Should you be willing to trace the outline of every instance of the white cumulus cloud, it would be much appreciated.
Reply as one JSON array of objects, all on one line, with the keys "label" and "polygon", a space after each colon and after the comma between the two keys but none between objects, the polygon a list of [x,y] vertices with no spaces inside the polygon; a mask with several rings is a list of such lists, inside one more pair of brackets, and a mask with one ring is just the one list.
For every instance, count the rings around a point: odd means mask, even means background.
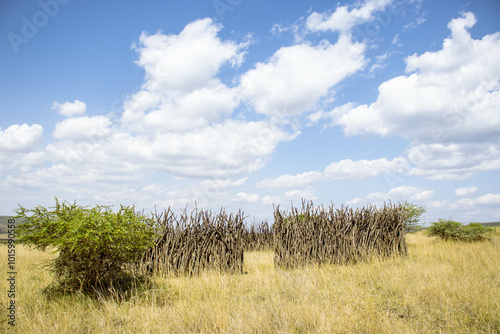
[{"label": "white cumulus cloud", "polygon": [[259,63],[241,77],[240,87],[243,98],[253,106],[257,112],[266,115],[293,115],[308,111],[314,107],[320,98],[328,94],[330,89],[348,76],[361,69],[365,65],[364,55],[365,45],[358,43],[353,43],[349,37],[341,36],[335,45],[325,40],[315,46],[305,43],[280,48],[266,63]]},{"label": "white cumulus cloud", "polygon": [[467,187],[457,188],[455,191],[455,195],[461,197],[470,196],[477,192],[478,188],[479,187],[476,186],[472,187]]},{"label": "white cumulus cloud", "polygon": [[141,161],[141,168],[158,170],[178,176],[224,178],[261,169],[279,142],[293,139],[299,132],[288,132],[282,127],[268,120],[254,121],[233,118],[234,112],[240,103],[239,88],[227,86],[216,76],[223,65],[239,66],[243,60],[247,42],[239,43],[229,40],[223,40],[217,35],[223,27],[209,18],[189,23],[179,34],[166,35],[160,32],[153,35],[142,33],[139,44],[134,47],[139,55],[138,65],[145,69],[145,82],[139,91],[133,94],[125,101],[123,113],[120,120],[122,127],[121,132],[113,134],[107,154],[119,154],[133,161]]},{"label": "white cumulus cloud", "polygon": [[473,208],[477,206],[496,206],[500,205],[500,194],[495,194],[489,193],[484,195],[483,195],[476,198],[468,198],[462,199],[458,201],[454,204],[454,208],[457,209],[465,207],[468,208]]},{"label": "white cumulus cloud", "polygon": [[0,128],[0,151],[11,152],[25,152],[29,151],[42,140],[43,129],[41,125],[35,124],[31,125],[23,124],[21,125],[15,124],[2,131]]},{"label": "white cumulus cloud", "polygon": [[72,101],[74,102],[69,102],[69,101],[62,103],[62,104],[55,101],[52,106],[52,109],[57,111],[60,114],[67,117],[71,117],[80,115],[84,115],[86,112],[86,105],[84,102],[77,100]]},{"label": "white cumulus cloud", "polygon": [[215,23],[212,19],[207,18],[191,22],[178,34],[166,35],[160,32],[153,35],[142,33],[139,44],[134,47],[139,54],[139,59],[136,63],[146,70],[146,78],[145,89],[152,91],[177,91],[188,92],[205,87],[211,83],[222,65],[227,62],[235,66],[241,64],[247,43],[237,43],[230,41],[221,41],[217,35],[223,25]]},{"label": "white cumulus cloud", "polygon": [[406,58],[408,75],[396,77],[380,84],[377,100],[370,105],[359,105],[344,112],[336,117],[336,124],[342,126],[345,134],[349,136],[364,134],[377,134],[381,136],[396,135],[412,141],[407,153],[408,159],[415,167],[410,174],[435,179],[457,179],[467,177],[481,171],[498,169],[500,165],[500,147],[498,139],[500,134],[500,115],[498,108],[500,101],[500,33],[486,35],[480,39],[473,39],[468,30],[477,22],[473,13],[464,13],[462,17],[450,21],[451,36],[445,39],[441,50],[412,55]]},{"label": "white cumulus cloud", "polygon": [[407,168],[407,161],[403,158],[396,158],[390,161],[385,158],[379,158],[381,159],[369,160],[360,160],[354,161],[350,159],[341,160],[340,162],[336,162],[331,164],[325,168],[324,173],[327,179],[361,179],[370,177],[374,177],[382,173],[401,172]]},{"label": "white cumulus cloud", "polygon": [[394,199],[403,199],[401,200],[407,199],[411,201],[420,201],[428,199],[434,195],[434,190],[426,190],[418,187],[410,186],[400,186],[390,190],[387,194],[389,198]]},{"label": "white cumulus cloud", "polygon": [[346,5],[337,7],[333,13],[321,13],[313,12],[307,17],[306,26],[310,31],[331,31],[348,32],[355,26],[375,19],[374,13],[378,11],[384,10],[387,6],[391,4],[392,0],[368,0],[362,4],[351,6]]},{"label": "white cumulus cloud", "polygon": [[84,116],[80,117],[76,117],[68,118],[56,124],[53,136],[58,139],[75,141],[88,140],[94,140],[94,138],[99,138],[101,139],[105,137],[111,132],[110,128],[112,124],[110,120],[105,116],[95,116],[91,117]]},{"label": "white cumulus cloud", "polygon": [[420,176],[433,180],[458,180],[467,178],[480,172],[496,170],[500,169],[500,148],[497,143],[445,143],[415,144],[407,150],[408,159],[413,166],[409,172],[410,175]]},{"label": "white cumulus cloud", "polygon": [[386,201],[414,201],[416,202],[425,201],[434,196],[435,192],[432,190],[422,188],[413,186],[399,186],[392,189],[385,193],[383,192],[374,192],[367,195],[364,199],[359,197],[353,199],[348,203],[358,204],[364,202],[375,202],[375,204],[379,205]]},{"label": "white cumulus cloud", "polygon": [[257,194],[249,194],[245,192],[240,192],[236,195],[238,199],[238,200],[244,202],[248,202],[253,203],[258,202],[259,198],[259,195]]},{"label": "white cumulus cloud", "polygon": [[321,181],[335,180],[360,179],[374,177],[383,173],[388,173],[401,172],[409,168],[407,161],[403,158],[396,158],[392,160],[388,160],[385,158],[370,160],[360,160],[354,161],[350,159],[345,159],[338,162],[331,163],[322,171],[312,171],[294,175],[288,174],[282,175],[274,179],[267,179],[260,182],[258,186],[269,188],[282,188],[305,187]]},{"label": "white cumulus cloud", "polygon": [[343,126],[346,134],[351,135],[366,133],[374,133],[382,135],[397,134],[409,139],[434,138],[452,140],[480,138],[497,134],[500,127],[500,116],[495,110],[500,98],[498,82],[500,78],[500,34],[487,35],[480,40],[473,40],[467,30],[475,21],[473,13],[467,13],[461,18],[452,20],[449,25],[452,30],[452,36],[444,41],[442,50],[411,56],[406,59],[408,72],[416,72],[406,76],[400,76],[389,80],[380,85],[377,101],[370,105],[361,105],[347,112],[338,120],[338,124]]}]

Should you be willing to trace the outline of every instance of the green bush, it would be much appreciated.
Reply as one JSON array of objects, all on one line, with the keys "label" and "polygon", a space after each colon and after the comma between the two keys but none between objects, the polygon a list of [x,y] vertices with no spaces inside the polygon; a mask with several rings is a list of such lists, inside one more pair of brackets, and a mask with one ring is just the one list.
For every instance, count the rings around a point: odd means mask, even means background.
[{"label": "green bush", "polygon": [[19,225],[20,241],[36,249],[54,248],[60,255],[48,265],[55,275],[55,281],[50,288],[65,293],[69,293],[77,291],[88,294],[106,291],[110,289],[121,291],[130,288],[134,281],[135,271],[130,264],[136,262],[143,254],[146,249],[152,245],[155,235],[153,221],[135,212],[133,207],[121,206],[117,213],[113,212],[111,207],[98,205],[92,208],[84,207],[66,202],[60,203],[56,198],[56,205],[52,210],[39,206],[33,209],[29,210],[21,206],[16,211],[19,217],[25,221]]},{"label": "green bush", "polygon": [[404,213],[405,221],[405,233],[414,233],[419,231],[423,229],[420,223],[421,217],[425,214],[426,210],[423,206],[421,206],[404,201],[399,204],[402,209]]},{"label": "green bush", "polygon": [[481,241],[487,239],[494,230],[492,228],[486,227],[479,223],[472,223],[468,225],[464,225],[456,221],[439,219],[439,221],[434,223],[427,229],[428,233],[428,236],[437,236],[444,240],[449,240],[470,241],[468,242],[477,241]]},{"label": "green bush", "polygon": [[461,236],[463,240],[472,241],[480,241],[488,238],[488,236],[492,234],[494,231],[494,229],[489,227],[484,226],[480,223],[470,223],[470,224],[463,226],[461,232]]}]

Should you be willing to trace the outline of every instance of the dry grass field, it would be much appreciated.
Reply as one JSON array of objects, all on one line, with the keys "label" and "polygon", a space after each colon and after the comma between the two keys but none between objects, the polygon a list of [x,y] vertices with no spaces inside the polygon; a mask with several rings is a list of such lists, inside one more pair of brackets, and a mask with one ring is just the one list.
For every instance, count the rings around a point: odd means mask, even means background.
[{"label": "dry grass field", "polygon": [[[0,332],[17,333],[279,333],[500,333],[500,238],[497,234],[493,240],[479,243],[446,242],[427,237],[423,232],[407,235],[408,256],[379,259],[353,265],[340,265],[310,266],[292,270],[274,269],[272,252],[249,252],[244,254],[244,274],[221,274],[217,272],[206,272],[194,277],[155,277],[155,288],[138,293],[128,300],[120,302],[112,299],[94,300],[81,295],[47,299],[40,290],[51,282],[51,276],[39,266],[42,262],[55,256],[48,252],[32,251],[17,245],[17,316],[15,329],[7,324],[6,309],[8,299],[6,278],[0,281],[0,305],[1,309]],[[5,278],[7,271],[7,245],[0,245],[0,270]]]}]

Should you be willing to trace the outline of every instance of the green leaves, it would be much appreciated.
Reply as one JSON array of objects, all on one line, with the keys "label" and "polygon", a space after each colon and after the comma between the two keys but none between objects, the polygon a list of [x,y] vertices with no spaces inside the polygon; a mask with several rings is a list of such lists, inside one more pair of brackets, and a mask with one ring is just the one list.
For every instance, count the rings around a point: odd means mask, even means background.
[{"label": "green leaves", "polygon": [[479,223],[472,223],[468,225],[463,225],[457,221],[439,219],[439,221],[433,223],[428,229],[428,236],[437,236],[444,240],[451,240],[470,241],[468,242],[477,241],[481,241],[487,239],[489,235],[494,232],[494,229],[486,227]]},{"label": "green leaves", "polygon": [[56,206],[49,209],[39,206],[33,209],[29,210],[20,206],[17,211],[17,217],[23,219],[25,223],[19,224],[20,240],[30,246],[41,249],[48,247],[53,247],[59,251],[59,257],[52,264],[51,268],[55,273],[59,286],[63,286],[68,290],[79,290],[83,292],[93,291],[97,288],[105,286],[125,274],[121,269],[124,264],[131,263],[137,260],[148,247],[152,246],[156,235],[153,228],[154,221],[135,212],[134,207],[121,206],[117,213],[112,211],[112,207],[96,205],[92,208],[84,207],[66,202],[61,203],[56,199]]},{"label": "green leaves", "polygon": [[400,203],[400,206],[404,212],[405,217],[405,221],[406,233],[410,233],[418,231],[421,227],[419,223],[423,215],[425,214],[426,210],[423,206],[421,206],[404,201],[405,202]]}]

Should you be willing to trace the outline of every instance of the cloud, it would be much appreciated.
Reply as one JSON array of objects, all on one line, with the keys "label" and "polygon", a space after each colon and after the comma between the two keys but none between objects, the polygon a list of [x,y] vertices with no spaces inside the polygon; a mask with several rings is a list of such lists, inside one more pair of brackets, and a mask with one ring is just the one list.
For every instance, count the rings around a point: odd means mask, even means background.
[{"label": "cloud", "polygon": [[263,196],[262,200],[262,204],[267,206],[275,204],[281,203],[282,201],[281,197],[277,195],[272,196],[268,195],[264,196]]},{"label": "cloud", "polygon": [[73,102],[69,102],[69,101],[62,103],[62,104],[55,101],[54,102],[52,106],[52,109],[57,111],[60,114],[67,117],[71,117],[80,115],[84,115],[86,112],[86,105],[85,103],[78,100],[74,100]]},{"label": "cloud", "polygon": [[304,187],[320,181],[323,177],[322,172],[312,171],[310,172],[306,172],[299,174],[294,175],[288,174],[282,175],[274,179],[266,179],[262,181],[257,184],[261,187],[270,188],[272,189],[279,188]]},{"label": "cloud", "polygon": [[472,195],[477,192],[478,188],[477,186],[472,186],[474,187],[469,187],[457,188],[455,191],[455,195],[458,196],[463,197]]},{"label": "cloud", "polygon": [[421,188],[417,187],[409,186],[400,186],[390,190],[387,194],[389,198],[394,199],[407,199],[411,201],[422,201],[428,199],[434,195],[434,190],[425,190]]},{"label": "cloud", "polygon": [[[487,46],[494,46],[499,42],[494,40],[499,36],[491,35],[485,36],[482,41],[472,39],[468,30],[475,25],[476,19],[473,13],[467,12],[461,17],[450,21],[448,27],[451,31],[451,37],[444,40],[443,46],[442,50],[435,52],[426,52],[421,55],[414,55],[407,57],[406,61],[407,65],[406,70],[408,72],[419,71],[423,74],[431,74],[437,72],[453,74],[456,70],[465,65],[469,67],[475,65],[478,59],[474,59],[482,51],[486,51]],[[498,51],[490,50],[481,60],[489,59],[492,55],[491,51],[495,54]],[[463,74],[470,75],[470,69],[463,68],[463,70],[469,70]],[[484,73],[484,68],[480,71]]]},{"label": "cloud", "polygon": [[241,96],[252,105],[258,113],[270,116],[275,115],[282,116],[295,115],[312,109],[320,98],[328,94],[330,89],[348,76],[363,68],[365,63],[364,56],[365,48],[363,44],[352,42],[349,37],[343,36],[334,45],[325,40],[315,46],[305,43],[280,48],[266,63],[259,63],[252,69],[243,74],[240,81]]},{"label": "cloud", "polygon": [[393,38],[391,45],[392,44],[397,46],[401,46],[403,45],[399,42],[399,38],[400,34],[396,34]]},{"label": "cloud", "polygon": [[449,200],[445,200],[441,201],[429,201],[426,203],[426,207],[429,209],[434,209],[442,211],[445,210],[449,210],[451,205],[451,201]]},{"label": "cloud", "polygon": [[388,52],[383,53],[383,54],[376,56],[376,60],[374,64],[372,64],[368,72],[367,76],[370,77],[374,77],[375,73],[381,71],[387,67],[388,65],[386,61],[390,56],[392,55]]},{"label": "cloud", "polygon": [[97,116],[89,117],[83,116],[85,117],[75,117],[66,119],[61,122],[56,123],[54,133],[53,131],[53,136],[58,139],[65,140],[78,141],[91,139],[97,137],[106,137],[111,131],[110,127],[112,124],[110,120],[105,116]]},{"label": "cloud", "polygon": [[301,189],[295,189],[287,191],[284,193],[283,198],[289,200],[303,200],[301,199],[309,200],[313,200],[317,198],[314,194],[314,192],[312,188],[308,187],[309,188]]},{"label": "cloud", "polygon": [[[108,166],[120,166],[120,170],[145,173],[152,172],[161,172],[181,177],[208,178],[225,179],[232,176],[253,172],[263,167],[279,142],[293,139],[298,133],[291,134],[266,121],[257,121],[247,122],[238,120],[228,119],[213,125],[190,131],[178,132],[157,132],[150,134],[133,134],[117,129],[109,130],[106,126],[101,137],[98,132],[78,145],[71,144],[68,140],[56,142],[47,146],[47,150],[55,160],[66,163],[92,164],[99,163]],[[83,139],[84,132],[75,134],[76,138],[72,137],[63,137],[67,139]],[[60,131],[61,136],[67,132]]]},{"label": "cloud", "polygon": [[431,180],[458,180],[470,177],[480,172],[496,170],[500,169],[500,148],[497,143],[473,143],[449,143],[415,144],[407,150],[408,160],[413,166],[407,174],[427,178]]},{"label": "cloud", "polygon": [[354,107],[355,107],[355,103],[350,102],[343,105],[334,107],[332,110],[328,111],[321,110],[310,114],[309,113],[308,117],[312,124],[315,124],[319,122],[324,119],[331,119],[332,123],[334,126],[336,122],[339,117],[349,111]]},{"label": "cloud", "polygon": [[15,124],[2,131],[0,128],[0,151],[9,152],[27,152],[33,149],[42,139],[43,129],[41,125],[35,124],[31,125],[23,124],[21,125]]},{"label": "cloud", "polygon": [[380,206],[383,202],[392,201],[407,201],[418,202],[425,201],[434,196],[435,191],[413,186],[399,186],[392,189],[386,193],[382,192],[373,192],[368,194],[365,198],[359,197],[354,198],[348,202],[348,205],[358,205],[362,203],[372,203]]},{"label": "cloud", "polygon": [[407,24],[403,27],[403,30],[413,29],[426,22],[427,20],[426,18],[427,12],[423,12],[420,16],[415,19],[416,20]]},{"label": "cloud", "polygon": [[[32,152],[20,151],[15,152],[13,151],[4,151],[0,150],[0,175],[4,176],[6,175],[10,175],[14,173],[18,173],[22,175],[28,173],[37,168],[41,168],[46,161],[47,155],[44,151],[30,151]],[[2,182],[0,179],[0,184]]]},{"label": "cloud", "polygon": [[335,123],[343,128],[344,133],[348,136],[367,134],[376,134],[382,136],[398,136],[412,141],[407,153],[408,159],[414,166],[411,174],[433,179],[455,179],[467,177],[480,171],[498,169],[500,165],[500,147],[498,139],[500,135],[500,115],[497,111],[500,104],[500,33],[486,35],[481,39],[473,39],[468,31],[475,23],[476,19],[472,13],[464,13],[462,17],[450,21],[448,25],[452,35],[445,39],[441,50],[412,55],[406,58],[406,70],[409,74],[391,79],[381,84],[376,101],[369,105],[358,105],[336,116]]},{"label": "cloud", "polygon": [[406,58],[408,72],[416,72],[406,76],[400,76],[389,80],[380,85],[377,101],[369,105],[361,105],[347,112],[339,118],[338,124],[342,126],[346,135],[356,135],[366,133],[373,133],[381,135],[396,134],[409,139],[418,139],[438,137],[449,140],[468,140],[474,138],[496,135],[500,124],[500,116],[493,111],[500,98],[498,81],[500,77],[500,34],[487,35],[481,40],[473,40],[466,29],[474,23],[474,14],[466,13],[463,18],[452,20],[449,25],[452,29],[452,36],[444,41],[442,50],[434,52],[427,52],[422,55],[413,55]]},{"label": "cloud", "polygon": [[153,92],[145,91],[140,91],[129,98],[125,104],[125,111],[122,117],[123,124],[135,132],[162,131],[171,131],[175,132],[191,130],[195,128],[207,127],[210,123],[217,122],[231,115],[239,103],[235,89],[231,89],[222,84],[218,83],[210,87],[204,87],[182,95],[172,96],[157,94]]},{"label": "cloud", "polygon": [[[113,198],[139,198],[149,206],[153,203],[174,203],[183,205],[194,198],[205,198],[210,204],[230,202],[236,198],[246,202],[267,201],[273,199],[242,191],[230,195],[231,188],[243,186],[245,178],[240,176],[260,170],[269,160],[279,143],[295,139],[301,133],[273,116],[294,116],[313,109],[321,99],[332,95],[334,86],[365,65],[363,44],[353,42],[344,35],[334,44],[324,41],[314,44],[304,42],[279,49],[267,62],[259,63],[240,76],[235,72],[244,60],[249,41],[237,42],[219,37],[222,26],[208,18],[189,23],[177,34],[165,34],[160,31],[154,34],[142,33],[137,43],[132,47],[137,53],[137,65],[144,69],[144,82],[138,90],[128,95],[123,104],[123,113],[116,118],[102,115],[85,117],[86,104],[78,100],[62,103],[54,102],[53,109],[68,118],[55,124],[51,141],[40,154],[17,157],[15,161],[33,161],[29,168],[12,172],[11,165],[2,165],[0,170],[8,172],[3,185],[10,190],[27,187],[107,201]],[[277,197],[286,199],[315,196],[306,184],[306,188],[290,190]],[[167,186],[159,187],[163,180],[177,179],[187,187]],[[232,81],[221,82],[220,75],[221,70],[235,71]],[[41,138],[32,135],[31,145],[25,145],[28,151]],[[274,91],[263,90],[262,86],[273,87]],[[30,136],[22,135],[23,140],[29,141]],[[150,179],[158,176],[159,180],[151,183]],[[193,186],[193,178],[201,182]],[[150,186],[144,187],[146,180]]]},{"label": "cloud", "polygon": [[153,35],[142,33],[138,45],[133,46],[139,56],[136,63],[145,70],[145,81],[140,90],[126,100],[121,122],[130,131],[139,132],[164,131],[185,131],[208,126],[230,116],[239,103],[237,89],[225,86],[216,75],[224,64],[229,64],[235,67],[241,65],[248,42],[240,43],[222,40],[217,36],[223,26],[208,18],[189,23],[178,35],[165,35],[159,32]]},{"label": "cloud", "polygon": [[[498,207],[500,204],[500,194],[489,193],[475,198],[464,198],[457,201],[446,200],[438,201],[428,201],[425,205],[429,212],[433,211],[442,213],[447,211],[452,212],[456,215],[455,219],[462,221],[466,218],[476,221],[478,216],[482,215],[486,217],[498,217]],[[470,188],[462,188],[467,190]],[[449,219],[453,219],[451,216]]]},{"label": "cloud", "polygon": [[[472,39],[468,31],[476,21],[470,13],[450,22],[451,36],[445,40],[441,50],[407,56],[406,74],[380,84],[378,99],[371,104],[360,105],[350,102],[336,106],[331,103],[337,88],[345,79],[369,65],[365,57],[366,44],[352,42],[348,33],[353,25],[373,20],[374,13],[387,7],[390,1],[368,1],[361,5],[340,7],[334,12],[341,21],[332,21],[333,15],[318,14],[307,19],[308,31],[341,31],[336,42],[311,42],[303,40],[292,46],[281,47],[265,61],[249,66],[247,72],[238,72],[247,52],[248,43],[220,38],[222,26],[210,19],[198,20],[188,24],[179,34],[143,33],[133,49],[137,52],[137,65],[144,69],[144,81],[139,89],[126,97],[122,114],[115,118],[108,116],[85,116],[86,104],[80,101],[56,103],[52,107],[67,118],[55,124],[52,141],[43,151],[31,152],[41,140],[43,128],[38,125],[13,125],[0,133],[1,158],[13,156],[14,162],[0,166],[3,177],[2,187],[11,191],[26,188],[41,190],[32,193],[39,197],[43,191],[108,202],[134,199],[139,207],[175,205],[181,207],[196,200],[203,206],[207,203],[213,206],[240,203],[289,204],[290,200],[316,199],[313,184],[324,181],[372,178],[385,173],[401,173],[439,180],[463,178],[482,171],[500,169],[500,155],[497,107],[499,103],[498,34],[488,35],[478,40]],[[293,121],[304,120],[316,124],[325,119],[342,127],[346,135],[373,134],[402,137],[412,141],[403,156],[391,159],[357,160],[345,159],[331,163],[322,170],[285,175],[261,181],[257,186],[283,190],[267,194],[255,193],[245,188],[248,174],[259,170],[269,161],[279,144],[295,138],[301,133],[275,116],[284,116]],[[434,190],[403,185],[386,192],[373,192],[364,197],[353,198],[348,204],[356,205],[368,200],[406,199],[421,202],[434,198]],[[496,205],[498,195],[488,194],[474,199],[462,198],[464,207]],[[383,68],[391,54],[385,53],[374,59],[369,75]],[[458,188],[456,194],[465,197],[474,194]],[[460,204],[432,201],[444,208]]]},{"label": "cloud", "polygon": [[354,161],[350,159],[345,159],[328,165],[322,172],[316,171],[305,172],[300,174],[292,175],[288,174],[280,176],[274,179],[266,179],[257,184],[261,187],[272,188],[284,188],[303,187],[311,185],[317,182],[324,181],[335,180],[360,179],[374,177],[380,174],[385,173],[401,172],[409,168],[407,162],[404,158],[396,158],[390,161],[385,158],[371,160],[360,160]]},{"label": "cloud", "polygon": [[135,45],[134,49],[139,53],[139,58],[136,63],[146,70],[144,89],[157,92],[173,91],[190,92],[210,85],[222,65],[227,62],[234,66],[240,65],[244,56],[244,50],[248,43],[237,43],[230,41],[221,41],[217,35],[222,26],[211,19],[206,18],[191,22],[177,35],[172,34],[166,35],[159,32],[153,35],[143,32],[140,38],[139,45]]},{"label": "cloud", "polygon": [[259,195],[257,194],[249,194],[244,192],[240,192],[236,195],[239,201],[253,203],[258,202],[259,198]]},{"label": "cloud", "polygon": [[346,203],[347,206],[351,206],[355,207],[358,206],[366,200],[364,199],[359,197],[355,197]]},{"label": "cloud", "polygon": [[[50,153],[46,152],[44,160],[45,164],[40,165],[36,168],[28,170],[22,173],[16,173],[12,170],[7,174],[2,183],[2,187],[9,190],[13,194],[14,206],[18,202],[24,205],[29,201],[33,205],[41,205],[54,204],[46,201],[52,200],[54,196],[69,200],[84,200],[88,204],[94,204],[96,200],[104,204],[119,204],[122,197],[106,197],[107,193],[119,193],[124,189],[137,188],[144,180],[144,176],[137,173],[127,172],[119,165],[103,164],[102,160],[87,159],[85,164],[56,163]],[[131,198],[138,204],[147,204],[148,209],[153,207],[148,203],[138,203],[143,198],[131,196],[126,201],[131,204]]]},{"label": "cloud", "polygon": [[361,160],[353,161],[349,159],[342,160],[339,162],[331,164],[325,168],[324,173],[327,179],[360,179],[374,177],[382,173],[400,172],[407,168],[407,161],[403,158],[396,158],[390,161],[385,158],[379,158],[381,159],[369,160]]},{"label": "cloud", "polygon": [[375,20],[375,18],[373,14],[378,11],[384,10],[387,6],[391,4],[392,0],[369,0],[353,8],[349,6],[338,6],[333,13],[320,13],[314,12],[310,14],[306,20],[306,27],[311,31],[328,31],[345,33],[350,31],[354,26]]},{"label": "cloud", "polygon": [[[189,23],[178,35],[165,35],[159,32],[154,35],[141,34],[140,43],[134,47],[139,55],[138,65],[145,69],[145,82],[139,91],[133,94],[126,100],[121,118],[121,132],[115,133],[110,141],[110,146],[118,146],[112,152],[118,152],[132,161],[142,160],[141,168],[158,170],[177,176],[207,178],[222,178],[256,171],[262,167],[279,142],[294,139],[300,132],[290,132],[268,119],[253,121],[232,118],[240,102],[239,87],[229,87],[221,82],[217,75],[223,65],[239,66],[243,60],[248,42],[238,43],[229,40],[223,41],[217,36],[222,26],[207,18]],[[121,147],[122,143],[129,143],[125,152]],[[131,153],[130,147],[141,153]]]},{"label": "cloud", "polygon": [[386,201],[390,200],[390,196],[386,193],[380,192],[375,192],[371,193],[366,196],[366,200],[371,201],[375,201],[379,202]]},{"label": "cloud", "polygon": [[457,209],[468,208],[466,209],[474,208],[478,206],[486,206],[497,207],[500,203],[500,194],[495,194],[489,193],[473,199],[469,198],[462,199],[458,201],[452,205],[452,209]]},{"label": "cloud", "polygon": [[223,177],[227,175],[236,175],[253,172],[263,167],[267,157],[271,155],[279,142],[293,139],[297,134],[290,134],[265,121],[245,122],[237,120],[226,120],[226,121],[209,126],[196,131],[180,133],[165,133],[157,135],[153,141],[142,144],[149,147],[154,152],[154,156],[161,159],[164,165],[160,168],[175,175],[194,177]]},{"label": "cloud", "polygon": [[228,178],[228,179],[217,180],[211,179],[205,180],[201,182],[199,186],[204,189],[208,190],[213,189],[226,189],[230,187],[235,187],[244,185],[246,183],[247,177],[245,177],[238,180],[234,181]]},{"label": "cloud", "polygon": [[290,205],[291,202],[295,202],[296,205],[303,200],[313,200],[317,199],[311,186],[299,189],[291,189],[280,195],[267,195],[262,197],[262,204],[267,205],[275,205],[285,206]]}]

